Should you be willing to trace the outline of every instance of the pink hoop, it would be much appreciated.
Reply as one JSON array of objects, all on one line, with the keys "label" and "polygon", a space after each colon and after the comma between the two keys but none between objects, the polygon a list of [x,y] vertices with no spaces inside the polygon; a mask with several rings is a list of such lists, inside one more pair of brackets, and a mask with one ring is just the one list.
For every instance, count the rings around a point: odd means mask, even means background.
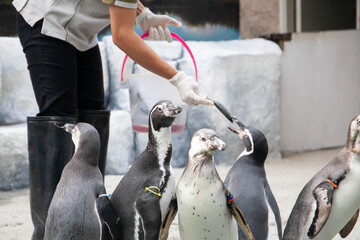
[{"label": "pink hoop", "polygon": [[[190,55],[194,64],[195,71],[196,77],[196,81],[198,81],[198,74],[196,62],[194,57],[190,49],[183,39],[181,37],[174,33],[171,33],[171,36],[175,39],[177,40],[183,45]],[[126,55],[123,62],[121,72],[121,81],[123,81],[123,75],[126,61],[128,57],[127,55]],[[148,31],[147,33],[145,33],[140,37],[143,39],[149,36],[149,35]]]}]

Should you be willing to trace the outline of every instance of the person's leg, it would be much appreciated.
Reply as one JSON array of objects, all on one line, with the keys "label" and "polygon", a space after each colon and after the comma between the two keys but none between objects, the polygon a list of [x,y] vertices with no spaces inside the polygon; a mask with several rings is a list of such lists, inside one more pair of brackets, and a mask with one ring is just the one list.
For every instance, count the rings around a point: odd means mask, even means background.
[{"label": "person's leg", "polygon": [[101,58],[99,47],[97,46],[83,52],[77,51],[77,105],[78,109],[85,110],[105,110],[104,101],[105,101],[104,97],[103,74]]},{"label": "person's leg", "polygon": [[34,231],[31,239],[43,239],[46,219],[48,208],[60,177],[63,168],[73,155],[74,147],[71,139],[71,135],[56,127],[55,124],[59,125],[63,125],[68,122],[75,123],[76,105],[76,60],[75,49],[70,45],[60,40],[45,36],[41,34],[42,21],[37,22],[34,27],[30,27],[20,15],[18,15],[18,30],[19,36],[27,61],[35,96],[39,107],[39,112],[36,117],[28,117],[28,142],[29,162],[30,184],[30,204],[32,220],[34,225]]},{"label": "person's leg", "polygon": [[78,86],[77,91],[78,113],[78,121],[88,123],[94,126],[97,130],[100,136],[100,150],[99,167],[104,177],[105,175],[106,161],[109,132],[109,127],[110,111],[105,110],[104,103],[104,97],[103,76],[101,59],[99,47],[97,46],[85,52],[78,52],[77,57],[77,72]]},{"label": "person's leg", "polygon": [[34,27],[30,27],[18,13],[18,28],[19,36],[27,61],[33,88],[39,109],[37,116],[75,116],[77,107],[76,89],[77,85],[77,64],[76,49],[68,43],[58,39],[46,36],[41,34],[42,20],[36,23]]}]

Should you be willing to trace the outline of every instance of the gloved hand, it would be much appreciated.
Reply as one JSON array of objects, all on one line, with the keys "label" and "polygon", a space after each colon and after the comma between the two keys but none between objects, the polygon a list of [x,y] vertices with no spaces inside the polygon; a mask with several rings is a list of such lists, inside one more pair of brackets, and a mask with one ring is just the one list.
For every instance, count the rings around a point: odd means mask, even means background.
[{"label": "gloved hand", "polygon": [[176,20],[168,16],[164,15],[156,15],[149,10],[148,8],[144,8],[140,14],[136,17],[136,25],[140,27],[141,27],[143,33],[148,32],[149,32],[149,36],[148,39],[151,40],[167,40],[168,42],[172,42],[172,38],[169,30],[166,25],[171,25],[179,27],[183,25],[182,24]]},{"label": "gloved hand", "polygon": [[208,97],[199,93],[198,85],[194,78],[187,75],[183,72],[178,72],[174,77],[169,80],[171,84],[173,84],[178,90],[183,101],[186,103],[190,105],[201,105],[199,104],[212,106],[214,105],[213,101],[210,100],[205,97]]}]

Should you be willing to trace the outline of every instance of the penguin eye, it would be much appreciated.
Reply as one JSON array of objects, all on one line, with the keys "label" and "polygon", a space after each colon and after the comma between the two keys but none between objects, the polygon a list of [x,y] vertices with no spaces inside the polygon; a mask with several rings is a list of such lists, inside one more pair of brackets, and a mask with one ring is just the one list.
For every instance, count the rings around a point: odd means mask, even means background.
[{"label": "penguin eye", "polygon": [[156,109],[160,112],[164,111],[163,110],[161,107],[159,107]]},{"label": "penguin eye", "polygon": [[201,141],[205,142],[206,140],[206,138],[205,137],[201,137]]},{"label": "penguin eye", "polygon": [[358,119],[357,122],[358,125],[360,125],[360,119]]}]

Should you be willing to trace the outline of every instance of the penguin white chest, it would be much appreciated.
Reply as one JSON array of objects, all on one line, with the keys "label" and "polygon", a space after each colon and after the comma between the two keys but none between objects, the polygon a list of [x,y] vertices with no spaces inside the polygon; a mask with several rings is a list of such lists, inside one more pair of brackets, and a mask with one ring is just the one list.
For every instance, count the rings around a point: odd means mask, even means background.
[{"label": "penguin white chest", "polygon": [[169,205],[172,197],[175,191],[176,183],[176,181],[174,173],[173,168],[170,168],[170,176],[167,182],[167,184],[162,194],[160,201],[160,206],[161,210],[162,218],[163,219]]},{"label": "penguin white chest", "polygon": [[232,215],[228,209],[225,194],[223,188],[223,183],[213,176],[204,176],[196,177],[191,180],[184,175],[178,184],[176,191],[178,205],[179,227],[181,239],[185,240],[192,239],[217,239],[221,240],[230,239],[234,240],[237,239],[237,227],[235,219],[233,219]]},{"label": "penguin white chest", "polygon": [[338,188],[334,190],[333,199],[330,215],[324,227],[319,234],[315,239],[330,239],[334,237],[344,227],[357,211],[360,205],[360,161],[352,161],[350,171],[346,176],[340,183]]},{"label": "penguin white chest", "polygon": [[[163,128],[158,132],[153,130],[154,136],[156,140],[158,148],[157,149],[157,153],[159,164],[159,168],[162,173],[161,180],[160,178],[159,186],[166,184],[165,188],[162,193],[160,201],[160,206],[162,217],[163,218],[165,214],[170,202],[174,192],[175,191],[176,181],[173,168],[171,166],[168,166],[168,171],[165,163],[168,156],[170,147],[171,145],[171,141],[170,128]],[[168,178],[166,183],[167,174],[169,174]]]}]

